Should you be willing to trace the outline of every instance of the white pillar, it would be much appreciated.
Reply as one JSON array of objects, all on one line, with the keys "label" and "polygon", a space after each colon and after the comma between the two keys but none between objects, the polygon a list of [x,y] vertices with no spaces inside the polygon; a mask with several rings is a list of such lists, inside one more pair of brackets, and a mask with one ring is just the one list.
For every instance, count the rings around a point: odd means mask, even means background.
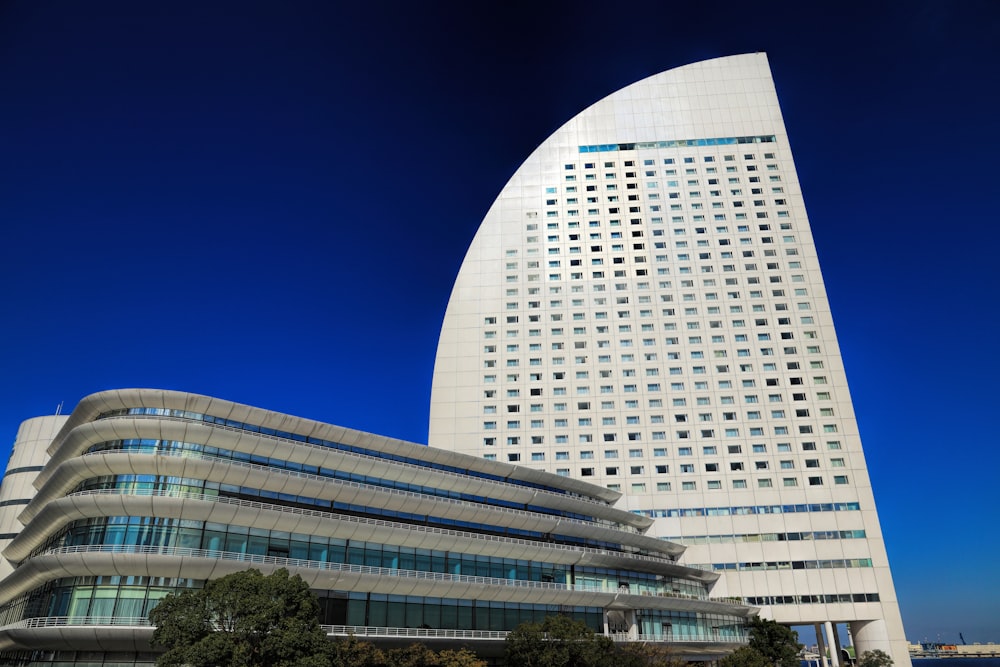
[{"label": "white pillar", "polygon": [[878,649],[884,651],[893,658],[895,667],[911,667],[911,661],[908,650],[908,646],[900,623],[892,632],[885,619],[863,621],[850,621],[850,630],[856,655],[860,658],[865,652]]},{"label": "white pillar", "polygon": [[823,629],[821,623],[813,623],[817,641],[817,648],[820,658],[820,664],[823,667],[829,667],[829,661],[826,652],[826,646],[823,637]]},{"label": "white pillar", "polygon": [[834,631],[832,622],[827,621],[824,622],[826,638],[828,643],[831,662],[833,667],[841,667],[841,663],[839,651],[839,647],[836,643],[836,637]]}]

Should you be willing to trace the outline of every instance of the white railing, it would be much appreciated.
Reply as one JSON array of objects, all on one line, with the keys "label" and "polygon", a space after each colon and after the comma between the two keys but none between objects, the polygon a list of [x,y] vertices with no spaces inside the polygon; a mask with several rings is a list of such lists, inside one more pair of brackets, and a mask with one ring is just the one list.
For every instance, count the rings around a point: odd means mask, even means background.
[{"label": "white railing", "polygon": [[[353,636],[361,638],[388,638],[392,637],[482,640],[505,640],[509,632],[501,631],[388,627],[337,625],[321,625],[327,636]],[[146,617],[110,617],[62,616],[29,618],[0,627],[0,633],[11,630],[62,627],[131,627],[136,629],[151,630],[153,626]],[[745,641],[735,637],[724,637],[715,633],[701,634],[673,634],[669,637],[634,635],[627,633],[611,633],[606,636],[617,642],[719,643],[739,644]]]},{"label": "white railing", "polygon": [[711,598],[665,590],[642,589],[632,593],[630,588],[622,587],[616,582],[573,584],[434,572],[321,561],[267,555],[183,547],[132,545],[77,545],[57,547],[44,552],[39,556],[65,554],[90,554],[97,553],[155,555],[240,561],[245,563],[287,567],[303,568],[369,576],[406,578],[427,581],[471,584],[543,590],[594,593],[615,596],[626,595],[706,601],[712,602]]},{"label": "white railing", "polygon": [[25,619],[0,627],[0,631],[16,629],[74,626],[117,626],[152,627],[148,619],[143,617],[121,617],[107,616],[95,617],[81,616],[63,617],[42,617]]},{"label": "white railing", "polygon": [[373,637],[380,638],[390,637],[431,638],[474,639],[483,640],[506,640],[508,631],[463,630],[451,629],[381,627],[361,626],[333,625],[322,625],[328,635],[339,636]]}]

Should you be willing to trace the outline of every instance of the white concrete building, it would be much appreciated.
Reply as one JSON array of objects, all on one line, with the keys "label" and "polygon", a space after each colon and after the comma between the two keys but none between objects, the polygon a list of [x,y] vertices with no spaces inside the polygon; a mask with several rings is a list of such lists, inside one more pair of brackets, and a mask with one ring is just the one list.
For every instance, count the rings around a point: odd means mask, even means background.
[{"label": "white concrete building", "polygon": [[596,483],[625,494],[618,506],[656,520],[651,534],[688,545],[684,561],[722,571],[724,591],[763,608],[763,615],[791,625],[814,624],[830,643],[836,623],[849,623],[858,650],[884,649],[903,667],[911,664],[851,400],[810,227],[765,53],[713,59],[661,73],[613,93],[570,120],[527,158],[489,209],[461,267],[442,328],[433,382],[429,442],[434,446],[532,467]]}]

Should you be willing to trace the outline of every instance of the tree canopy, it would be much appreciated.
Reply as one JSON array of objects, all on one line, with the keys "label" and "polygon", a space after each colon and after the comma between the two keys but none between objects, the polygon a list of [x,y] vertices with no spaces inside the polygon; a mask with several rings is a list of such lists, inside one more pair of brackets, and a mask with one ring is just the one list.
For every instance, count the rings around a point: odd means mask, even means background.
[{"label": "tree canopy", "polygon": [[883,651],[878,649],[863,652],[858,662],[858,667],[892,667],[894,663],[893,658]]},{"label": "tree canopy", "polygon": [[266,577],[253,568],[207,582],[204,588],[168,595],[149,614],[150,621],[156,626],[152,639],[152,645],[168,649],[156,660],[160,667],[325,667],[329,662],[329,642],[318,622],[319,608],[317,598],[299,576],[290,577],[287,570],[281,569]]},{"label": "tree canopy", "polygon": [[763,655],[758,650],[748,646],[744,646],[719,660],[719,667],[772,667],[772,663]]},{"label": "tree canopy", "polygon": [[687,667],[688,661],[680,657],[675,653],[675,649],[669,645],[646,642],[630,642],[618,646],[612,663],[618,667]]},{"label": "tree canopy", "polygon": [[542,623],[523,623],[508,634],[506,648],[507,663],[521,667],[609,667],[614,664],[613,659],[615,648],[611,639],[597,634],[581,621],[575,621],[565,616],[547,616]]},{"label": "tree canopy", "polygon": [[384,651],[367,642],[360,641],[352,636],[332,643],[330,667],[486,667],[486,663],[468,649],[448,649],[436,652],[419,643],[405,647],[389,649]]},{"label": "tree canopy", "polygon": [[798,642],[797,632],[772,620],[767,620],[756,617],[752,617],[749,624],[749,642],[748,647],[758,652],[768,663],[777,667],[799,667],[800,662],[799,653],[802,647]]},{"label": "tree canopy", "polygon": [[152,640],[153,646],[167,649],[156,662],[159,667],[483,667],[487,664],[468,649],[434,651],[421,644],[384,650],[352,636],[331,642],[319,624],[318,599],[299,576],[291,577],[284,568],[266,576],[253,568],[207,582],[204,588],[167,596],[150,613],[150,620],[156,626]]}]

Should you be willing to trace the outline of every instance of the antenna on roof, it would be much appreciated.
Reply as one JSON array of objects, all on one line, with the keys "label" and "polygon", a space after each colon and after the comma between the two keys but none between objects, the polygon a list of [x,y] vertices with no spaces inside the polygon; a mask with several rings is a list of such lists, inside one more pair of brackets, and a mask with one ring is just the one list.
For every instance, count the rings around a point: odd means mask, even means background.
[{"label": "antenna on roof", "polygon": [[61,415],[62,410],[64,402],[62,401],[61,400],[56,409],[55,414],[57,416]]}]

